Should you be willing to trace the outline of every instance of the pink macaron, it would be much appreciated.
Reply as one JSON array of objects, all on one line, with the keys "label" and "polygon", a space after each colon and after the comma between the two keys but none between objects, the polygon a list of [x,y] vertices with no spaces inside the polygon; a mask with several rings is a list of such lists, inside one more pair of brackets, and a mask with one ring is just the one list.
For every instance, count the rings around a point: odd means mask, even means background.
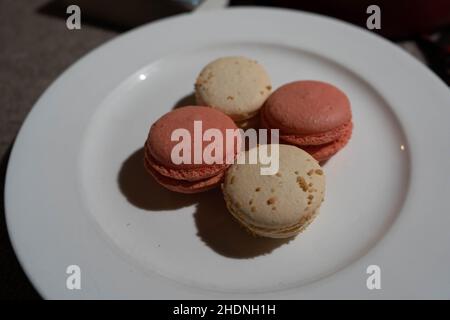
[{"label": "pink macaron", "polygon": [[328,159],[345,146],[350,139],[353,126],[350,102],[347,96],[338,88],[325,82],[308,80],[292,82],[280,87],[266,100],[261,113],[261,125],[266,129],[280,129],[280,140],[285,143],[297,146],[308,152],[318,161],[324,161]]},{"label": "pink macaron", "polygon": [[[238,128],[230,117],[219,111],[208,107],[192,106],[186,106],[174,110],[162,116],[151,127],[145,145],[145,155],[144,164],[147,170],[155,179],[159,183],[170,190],[183,193],[194,193],[204,191],[219,185],[228,166],[227,159],[234,159],[237,149],[227,144],[226,133],[227,129],[237,130]],[[213,162],[202,158],[203,153],[196,153],[202,157],[196,158],[195,150],[203,151],[212,142],[203,138],[204,133],[209,129],[215,129],[223,139],[221,146],[221,160]],[[183,139],[175,134],[178,132],[185,133],[190,139],[181,153],[184,159],[190,160],[185,162],[174,161],[174,149]],[[183,154],[188,151],[188,155]]]}]

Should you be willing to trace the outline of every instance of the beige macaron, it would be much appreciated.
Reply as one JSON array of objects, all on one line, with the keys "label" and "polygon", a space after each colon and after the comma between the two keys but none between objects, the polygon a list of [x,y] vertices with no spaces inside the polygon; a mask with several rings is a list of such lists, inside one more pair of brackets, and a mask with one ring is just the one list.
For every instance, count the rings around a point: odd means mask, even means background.
[{"label": "beige macaron", "polygon": [[255,116],[272,91],[272,87],[270,79],[263,66],[256,61],[245,57],[224,57],[213,61],[203,68],[196,80],[195,87],[196,100],[198,105],[211,106],[225,113],[238,123],[246,123],[245,121]]},{"label": "beige macaron", "polygon": [[[246,159],[246,164],[233,164],[226,174],[222,189],[227,206],[232,215],[247,229],[253,234],[266,237],[277,238],[285,238],[294,236],[305,229],[318,213],[319,208],[324,198],[325,188],[325,175],[318,162],[306,152],[294,146],[279,144],[281,145],[262,145],[245,152],[242,156]],[[278,152],[279,168],[277,173],[272,175],[261,175],[261,168],[268,167],[259,161],[255,164],[248,164],[255,152],[264,155],[269,151],[276,155],[274,147],[278,146]]]}]

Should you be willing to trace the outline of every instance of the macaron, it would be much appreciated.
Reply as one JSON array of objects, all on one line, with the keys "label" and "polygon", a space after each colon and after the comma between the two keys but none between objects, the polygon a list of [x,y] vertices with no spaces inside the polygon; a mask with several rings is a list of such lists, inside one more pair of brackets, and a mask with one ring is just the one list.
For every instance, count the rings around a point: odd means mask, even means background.
[{"label": "macaron", "polygon": [[254,123],[258,118],[249,121],[249,119],[254,118],[272,91],[272,87],[270,79],[263,66],[256,61],[245,57],[223,57],[213,61],[203,68],[197,78],[195,85],[195,91],[196,101],[198,105],[209,106],[221,111],[230,116],[240,127],[244,127]]},{"label": "macaron", "polygon": [[269,144],[256,147],[240,155],[250,160],[253,153],[272,151],[274,146],[279,146],[279,171],[273,175],[261,175],[261,168],[266,166],[259,162],[255,164],[234,164],[227,170],[222,187],[223,193],[227,207],[234,218],[252,234],[265,237],[276,238],[286,238],[294,236],[301,232],[311,223],[318,213],[325,194],[325,174],[318,162],[306,152],[294,146],[281,144]]},{"label": "macaron", "polygon": [[288,83],[275,90],[266,101],[261,112],[261,126],[268,129],[280,129],[280,142],[297,146],[307,151],[318,161],[325,161],[342,149],[350,140],[353,126],[350,102],[345,93],[331,84],[319,81],[308,80]]},{"label": "macaron", "polygon": [[[237,153],[236,140],[227,144],[226,133],[227,129],[237,130],[237,127],[231,118],[219,111],[208,107],[192,106],[186,106],[174,110],[162,116],[151,127],[145,145],[145,155],[144,164],[147,170],[155,179],[158,183],[170,190],[183,193],[194,193],[208,190],[220,185],[226,170]],[[220,133],[222,141],[218,144],[221,155],[220,159],[213,161],[203,158],[203,152],[211,142],[202,138],[207,129],[215,129]],[[180,132],[185,134],[189,141],[185,142],[183,137],[177,136],[173,139],[174,132]],[[183,157],[183,161],[175,159],[174,154]],[[181,152],[180,147],[181,142],[185,143],[185,147]],[[196,150],[200,151],[196,157]]]}]

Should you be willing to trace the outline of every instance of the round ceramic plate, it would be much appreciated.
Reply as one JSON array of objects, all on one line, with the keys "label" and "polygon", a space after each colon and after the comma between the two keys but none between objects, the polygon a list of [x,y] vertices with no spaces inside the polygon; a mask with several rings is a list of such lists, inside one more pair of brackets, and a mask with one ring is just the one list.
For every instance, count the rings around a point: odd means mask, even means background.
[{"label": "round ceramic plate", "polygon": [[[12,151],[7,174],[6,197],[7,223],[14,248],[27,275],[44,298],[405,298],[450,298],[450,204],[447,200],[450,183],[449,142],[450,90],[423,65],[394,45],[368,32],[335,20],[310,14],[283,10],[244,8],[183,15],[144,26],[119,37],[87,55],[64,73],[37,102],[22,128]],[[143,145],[151,123],[176,106],[192,103],[193,84],[200,68],[213,59],[230,55],[243,55],[256,59],[265,66],[272,78],[274,87],[297,79],[317,79],[333,83],[345,91],[351,100],[355,127],[351,141],[346,148],[326,163],[327,185],[326,197],[319,216],[304,233],[289,241],[253,238],[240,228],[227,212],[219,189],[196,195],[176,195],[156,185],[142,168]],[[66,288],[67,267],[75,264],[81,269],[81,291]],[[381,289],[368,290],[367,283],[371,264],[380,269]]]}]

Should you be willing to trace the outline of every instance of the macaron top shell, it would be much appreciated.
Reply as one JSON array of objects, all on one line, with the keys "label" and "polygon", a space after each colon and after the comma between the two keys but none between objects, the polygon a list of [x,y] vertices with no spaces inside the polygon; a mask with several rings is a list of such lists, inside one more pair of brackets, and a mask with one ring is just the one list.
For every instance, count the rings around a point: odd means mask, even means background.
[{"label": "macaron top shell", "polygon": [[[165,166],[178,169],[197,168],[212,165],[204,162],[203,156],[200,163],[195,163],[194,158],[195,148],[195,140],[198,139],[199,143],[201,155],[205,149],[212,142],[203,140],[203,134],[209,129],[215,129],[219,130],[223,138],[222,143],[222,156],[221,164],[226,164],[227,157],[233,158],[237,150],[226,144],[226,129],[237,130],[237,127],[232,119],[220,111],[208,107],[192,106],[186,106],[174,110],[164,115],[151,126],[147,140],[146,146],[156,161]],[[172,135],[177,128],[189,132],[190,138],[189,144],[185,144],[189,146],[190,159],[189,163],[176,164],[172,159],[172,152],[177,144],[181,143],[181,138],[172,142]],[[194,133],[194,126],[196,121],[201,121],[201,129]]]},{"label": "macaron top shell", "polygon": [[272,88],[270,79],[264,68],[257,61],[242,57],[222,57],[208,64],[200,73],[195,84],[196,90],[196,97],[198,105],[207,105],[222,111],[235,120],[244,120],[256,114],[256,113],[270,94]]},{"label": "macaron top shell", "polygon": [[[260,169],[268,165],[256,164],[234,164],[227,171],[223,186],[223,193],[229,207],[234,208],[233,214],[251,230],[251,226],[268,230],[274,230],[298,226],[302,218],[313,215],[320,205],[324,197],[325,187],[325,175],[317,161],[304,151],[294,146],[279,144],[279,169],[276,175],[261,175]],[[262,145],[246,152],[246,157],[253,152],[267,152],[268,145]]]},{"label": "macaron top shell", "polygon": [[319,81],[308,80],[306,81],[298,81],[289,83],[282,86],[272,93],[265,103],[263,111],[265,117],[272,126],[280,128],[282,133],[303,134],[312,134],[325,132],[344,125],[350,121],[352,117],[349,98],[341,90],[330,84]]}]

